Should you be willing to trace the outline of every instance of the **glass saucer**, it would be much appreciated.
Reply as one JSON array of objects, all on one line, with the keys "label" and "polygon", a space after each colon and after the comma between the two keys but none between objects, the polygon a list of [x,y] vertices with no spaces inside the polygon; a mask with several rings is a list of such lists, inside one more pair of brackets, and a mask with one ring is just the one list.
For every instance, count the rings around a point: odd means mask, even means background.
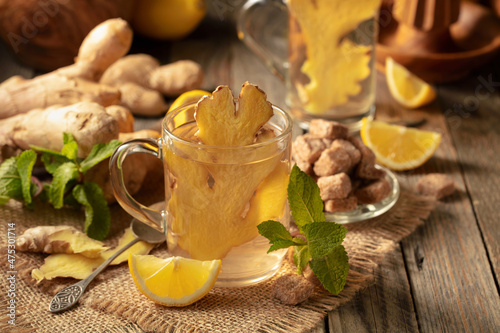
[{"label": "glass saucer", "polygon": [[358,205],[356,209],[346,212],[337,212],[333,213],[325,212],[326,221],[332,221],[341,224],[345,224],[362,221],[376,217],[386,212],[392,208],[398,200],[400,193],[400,188],[398,180],[392,171],[380,165],[375,165],[376,168],[383,170],[386,174],[386,178],[393,189],[388,196],[381,201],[373,204],[364,204]]}]

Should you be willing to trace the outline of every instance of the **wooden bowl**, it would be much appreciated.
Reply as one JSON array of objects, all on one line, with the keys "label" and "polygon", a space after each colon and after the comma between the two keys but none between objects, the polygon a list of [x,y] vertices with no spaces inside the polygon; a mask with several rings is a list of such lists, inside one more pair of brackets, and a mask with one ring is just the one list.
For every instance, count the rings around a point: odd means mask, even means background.
[{"label": "wooden bowl", "polygon": [[500,19],[490,10],[478,4],[462,0],[460,7],[460,13],[457,21],[444,34],[441,30],[439,38],[419,31],[409,29],[400,24],[394,19],[384,19],[379,25],[379,38],[376,51],[377,68],[385,67],[385,58],[390,57],[427,82],[432,83],[440,83],[454,81],[466,76],[471,70],[485,64],[500,52]]}]

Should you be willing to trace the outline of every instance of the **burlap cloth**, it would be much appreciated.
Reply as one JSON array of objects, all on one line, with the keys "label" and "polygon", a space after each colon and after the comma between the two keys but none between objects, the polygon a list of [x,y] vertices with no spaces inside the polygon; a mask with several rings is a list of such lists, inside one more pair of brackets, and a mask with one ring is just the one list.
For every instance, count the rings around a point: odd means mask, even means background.
[{"label": "burlap cloth", "polygon": [[[309,300],[297,306],[286,306],[271,297],[273,279],[255,286],[239,288],[215,288],[203,299],[185,308],[168,308],[154,304],[136,289],[126,264],[108,268],[93,281],[77,306],[61,314],[51,314],[47,309],[53,294],[76,281],[71,279],[57,279],[36,285],[30,274],[31,270],[43,264],[44,255],[16,252],[15,266],[16,270],[15,293],[16,309],[15,326],[10,325],[6,305],[11,298],[8,294],[10,283],[7,279],[9,268],[6,251],[8,223],[15,223],[15,234],[19,236],[27,228],[37,225],[49,225],[66,224],[81,227],[84,219],[82,212],[67,209],[55,210],[43,204],[37,205],[35,211],[29,211],[13,200],[4,206],[0,206],[0,221],[2,288],[0,292],[1,315],[0,332],[156,332],[304,332],[315,328],[321,323],[327,313],[353,298],[356,293],[372,283],[375,269],[387,252],[391,251],[402,238],[408,235],[427,218],[434,205],[431,199],[415,195],[403,189],[400,198],[394,208],[380,217],[364,222],[347,225],[349,231],[344,243],[350,259],[350,269],[344,290],[337,297],[317,289]],[[111,246],[130,223],[130,218],[117,204],[112,209],[112,229],[108,242]],[[147,204],[153,204],[161,194],[148,192],[142,201]],[[294,270],[285,262],[279,271],[278,276]],[[151,252],[158,255],[165,253],[164,245]]]}]

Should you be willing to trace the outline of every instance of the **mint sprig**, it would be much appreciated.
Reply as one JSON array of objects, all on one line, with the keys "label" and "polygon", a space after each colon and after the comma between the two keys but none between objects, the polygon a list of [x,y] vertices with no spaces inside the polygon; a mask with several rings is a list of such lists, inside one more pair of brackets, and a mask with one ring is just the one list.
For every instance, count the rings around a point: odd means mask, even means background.
[{"label": "mint sprig", "polygon": [[347,252],[342,244],[348,230],[341,225],[334,222],[326,222],[323,210],[323,204],[318,186],[314,180],[294,165],[291,172],[287,191],[289,205],[296,224],[305,240],[298,237],[293,237],[287,229],[280,223],[276,221],[265,221],[258,225],[259,233],[270,241],[271,246],[269,252],[294,246],[294,262],[297,267],[297,273],[301,274],[308,264],[313,272],[326,289],[333,294],[337,294],[344,288],[349,268]]},{"label": "mint sprig", "polygon": [[37,158],[36,151],[41,153],[41,160],[47,172],[52,175],[52,182],[44,185],[39,197],[49,202],[54,208],[59,209],[66,206],[78,207],[83,206],[85,213],[85,222],[84,229],[88,236],[102,241],[107,235],[110,227],[110,213],[102,190],[97,184],[85,181],[83,176],[93,167],[109,157],[120,143],[117,139],[106,143],[95,144],[88,156],[84,159],[78,157],[78,144],[70,133],[63,133],[63,146],[60,152],[36,146],[31,146],[31,150],[27,150],[18,156],[7,159],[0,166],[0,204],[4,204],[12,199],[24,202],[28,208],[33,208],[33,196],[38,190],[37,184],[31,181],[32,171]]}]

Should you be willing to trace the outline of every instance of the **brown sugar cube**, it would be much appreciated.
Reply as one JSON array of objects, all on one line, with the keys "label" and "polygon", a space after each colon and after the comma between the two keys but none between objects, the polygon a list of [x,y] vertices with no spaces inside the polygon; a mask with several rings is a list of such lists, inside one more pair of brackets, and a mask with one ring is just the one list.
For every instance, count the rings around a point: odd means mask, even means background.
[{"label": "brown sugar cube", "polygon": [[333,143],[334,140],[332,139],[326,138],[322,138],[323,143],[324,143],[326,148],[330,148],[332,143]]},{"label": "brown sugar cube", "polygon": [[391,186],[386,179],[382,179],[374,182],[366,186],[360,188],[355,191],[355,195],[358,199],[358,203],[365,204],[374,203],[379,202],[389,195],[391,191]]},{"label": "brown sugar cube", "polygon": [[436,173],[432,173],[423,177],[418,181],[417,186],[417,191],[421,194],[435,197],[438,200],[442,198],[452,194],[455,190],[455,186],[453,181],[447,176],[443,174]]},{"label": "brown sugar cube", "polygon": [[314,290],[314,285],[308,280],[302,276],[297,274],[287,274],[277,278],[273,286],[273,296],[280,300],[283,303],[289,305],[295,305],[304,301],[308,299],[312,294]]},{"label": "brown sugar cube", "polygon": [[324,207],[325,211],[330,212],[343,212],[350,211],[356,208],[358,202],[356,196],[352,195],[346,198],[340,199],[334,199],[328,200],[324,202]]},{"label": "brown sugar cube", "polygon": [[350,177],[345,173],[339,173],[337,174],[318,178],[317,183],[320,189],[320,195],[322,200],[339,199],[346,198],[352,190]]},{"label": "brown sugar cube", "polygon": [[351,167],[351,159],[348,153],[344,149],[337,147],[329,148],[323,151],[320,156],[318,160],[314,163],[313,169],[316,175],[320,176],[328,176],[343,172],[348,172]]},{"label": "brown sugar cube", "polygon": [[300,160],[305,161],[310,163],[314,163],[318,159],[322,152],[326,147],[325,143],[319,138],[315,138],[307,134],[305,134],[296,138],[292,146],[292,154],[296,160]]},{"label": "brown sugar cube", "polygon": [[372,180],[380,179],[384,177],[385,173],[383,170],[375,168],[376,157],[372,150],[364,144],[360,138],[354,137],[349,137],[348,140],[360,151],[361,157],[358,166],[356,167],[355,176],[360,178]]},{"label": "brown sugar cube", "polygon": [[331,143],[330,148],[337,147],[339,147],[345,149],[347,153],[348,153],[350,157],[352,162],[352,166],[353,166],[359,163],[361,159],[361,152],[350,142],[346,140],[342,139],[336,139]]},{"label": "brown sugar cube", "polygon": [[348,134],[348,127],[337,122],[320,119],[312,119],[309,124],[309,133],[316,137],[333,139],[342,138],[346,138]]},{"label": "brown sugar cube", "polygon": [[376,159],[376,157],[372,150],[364,144],[360,138],[351,136],[348,139],[359,151],[361,153],[361,157],[360,162],[362,162],[366,164],[374,164]]},{"label": "brown sugar cube", "polygon": [[384,177],[385,177],[385,171],[375,168],[375,164],[369,163],[365,163],[361,162],[357,167],[355,173],[357,177],[365,179],[372,180],[380,179]]}]

